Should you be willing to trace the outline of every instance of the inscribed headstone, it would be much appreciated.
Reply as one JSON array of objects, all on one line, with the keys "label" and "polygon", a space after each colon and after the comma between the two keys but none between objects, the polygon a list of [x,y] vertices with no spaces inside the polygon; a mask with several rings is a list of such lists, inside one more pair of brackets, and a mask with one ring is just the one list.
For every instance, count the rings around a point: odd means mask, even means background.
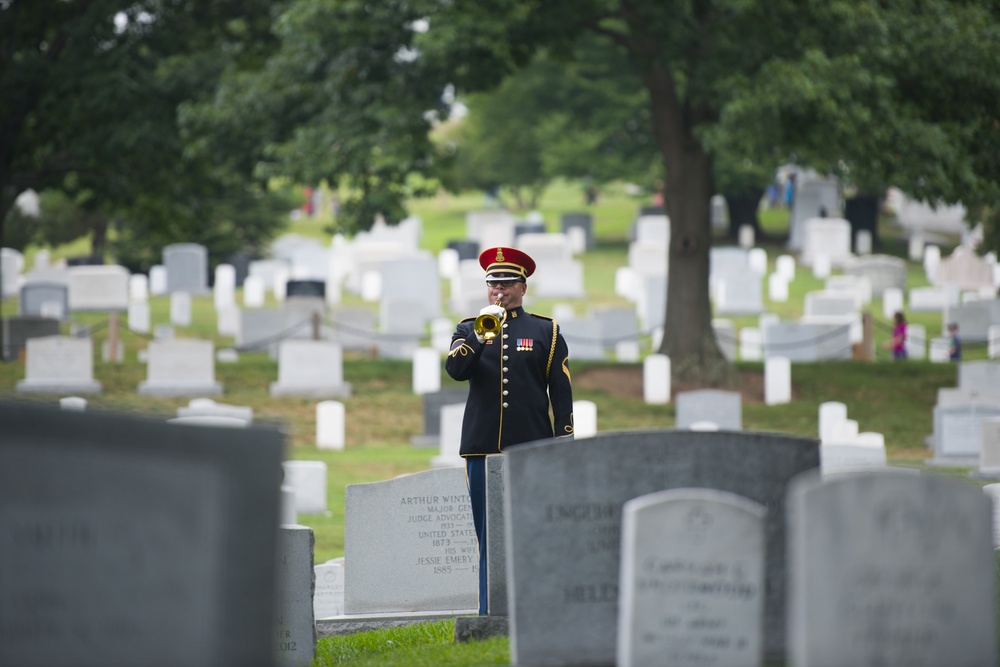
[{"label": "inscribed headstone", "polygon": [[464,468],[441,468],[401,476],[388,481],[347,485],[345,505],[345,614],[400,612],[470,610],[478,607],[478,550]]},{"label": "inscribed headstone", "polygon": [[690,428],[691,424],[701,421],[707,421],[715,423],[719,428],[726,430],[742,430],[742,400],[740,392],[706,389],[678,392],[675,398],[676,402],[676,427],[680,429]]},{"label": "inscribed headstone", "polygon": [[854,258],[845,262],[844,273],[848,275],[867,278],[871,286],[872,295],[876,297],[890,288],[901,290],[905,289],[906,285],[907,268],[904,260],[897,257],[885,255],[869,255],[862,257]]},{"label": "inscribed headstone", "polygon": [[147,379],[139,384],[137,392],[143,395],[166,396],[181,396],[185,395],[210,396],[222,393],[222,384],[215,381],[214,368],[214,345],[212,341],[195,339],[152,340],[148,345]]},{"label": "inscribed headstone", "polygon": [[841,210],[841,200],[838,181],[834,179],[825,179],[799,173],[799,178],[796,184],[791,214],[788,246],[793,249],[798,250],[804,246],[805,226],[807,221],[823,215],[839,215]]},{"label": "inscribed headstone", "polygon": [[115,310],[122,311],[126,309],[129,301],[129,271],[124,266],[85,266],[71,267],[68,271],[68,289],[69,309],[75,311],[106,311]]},{"label": "inscribed headstone", "polygon": [[343,359],[341,346],[337,343],[325,341],[299,340],[284,340],[279,347],[278,381],[270,384],[271,396],[341,397],[351,396],[351,385],[343,381]]},{"label": "inscribed headstone", "polygon": [[946,465],[977,465],[981,454],[982,438],[982,421],[987,418],[1000,416],[1000,406],[974,403],[970,404],[936,405],[933,409],[934,435],[934,458],[931,463]]},{"label": "inscribed headstone", "polygon": [[166,269],[166,291],[170,293],[179,292],[185,292],[195,295],[208,294],[208,252],[205,246],[194,243],[177,243],[163,247],[163,264]]},{"label": "inscribed headstone", "polygon": [[805,221],[803,228],[802,252],[800,258],[803,264],[813,266],[819,257],[826,257],[833,266],[841,266],[849,262],[852,256],[851,251],[851,231],[850,224],[847,220],[839,218],[812,218]]},{"label": "inscribed headstone", "polygon": [[327,510],[327,465],[322,461],[289,460],[282,463],[285,485],[294,489],[296,510],[304,514],[325,514]]},{"label": "inscribed headstone", "polygon": [[69,314],[69,306],[68,287],[65,283],[51,282],[38,282],[28,281],[21,287],[18,305],[19,315],[43,316],[42,311],[46,304],[56,303],[60,314],[51,316],[61,320],[65,319]]},{"label": "inscribed headstone", "polygon": [[344,586],[345,558],[339,557],[314,566],[315,580],[315,591],[313,601],[314,615],[316,619],[328,618],[344,615]]},{"label": "inscribed headstone", "polygon": [[93,379],[93,341],[89,338],[77,338],[65,336],[35,337],[26,341],[27,354],[25,367],[27,376],[16,384],[16,392],[64,393],[100,393],[103,384]]},{"label": "inscribed headstone", "polygon": [[667,664],[678,667],[710,665],[736,667],[751,667],[762,664],[765,581],[765,507],[731,493],[707,489],[684,488],[652,493],[627,501],[622,507],[622,525],[617,657],[618,667],[655,667]]},{"label": "inscribed headstone", "polygon": [[773,434],[669,430],[604,433],[576,443],[552,440],[522,445],[505,451],[505,503],[512,663],[517,664],[609,664],[614,661],[618,598],[620,515],[625,500],[656,491],[686,487],[712,488],[738,494],[768,507],[765,621],[765,655],[780,657],[784,652],[784,488],[794,474],[819,466],[817,441]]},{"label": "inscribed headstone", "polygon": [[277,559],[278,566],[277,585],[278,602],[276,616],[275,650],[278,667],[312,667],[316,644],[313,604],[314,580],[313,562],[314,538],[312,529],[301,525],[284,525],[279,528]]}]

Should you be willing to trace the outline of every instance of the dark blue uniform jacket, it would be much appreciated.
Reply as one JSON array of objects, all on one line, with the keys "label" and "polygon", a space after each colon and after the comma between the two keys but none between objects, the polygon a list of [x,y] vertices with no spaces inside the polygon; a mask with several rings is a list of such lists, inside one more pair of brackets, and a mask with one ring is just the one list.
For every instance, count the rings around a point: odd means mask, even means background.
[{"label": "dark blue uniform jacket", "polygon": [[525,312],[521,307],[508,312],[500,336],[480,344],[473,330],[474,317],[459,322],[452,338],[451,350],[445,364],[449,376],[458,381],[469,380],[470,388],[464,415],[460,454],[464,457],[499,453],[508,446],[551,437],[571,437],[573,433],[573,404],[567,345],[554,320]]}]

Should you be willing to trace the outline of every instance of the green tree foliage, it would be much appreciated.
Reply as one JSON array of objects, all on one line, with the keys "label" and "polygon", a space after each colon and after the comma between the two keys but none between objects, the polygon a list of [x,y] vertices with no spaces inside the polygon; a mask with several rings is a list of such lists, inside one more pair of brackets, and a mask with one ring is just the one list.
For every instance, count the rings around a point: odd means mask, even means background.
[{"label": "green tree foliage", "polygon": [[405,199],[420,192],[407,185],[408,175],[430,173],[436,155],[428,135],[433,117],[447,111],[440,98],[446,82],[442,71],[432,71],[414,50],[415,22],[424,17],[419,3],[391,0],[376,2],[349,0],[334,3],[317,0],[297,0],[273,24],[281,46],[267,61],[228,69],[214,98],[185,106],[182,119],[202,155],[225,156],[229,146],[246,146],[252,150],[235,153],[261,178],[283,175],[301,183],[346,185],[338,222],[347,231],[370,228],[379,213],[392,224],[406,216]]},{"label": "green tree foliage", "polygon": [[13,206],[8,213],[5,225],[6,229],[3,239],[3,247],[8,247],[23,252],[37,237],[39,221],[38,217],[24,212],[17,206]]},{"label": "green tree foliage", "polygon": [[887,185],[895,185],[914,198],[933,202],[964,203],[975,218],[989,224],[989,210],[1000,202],[1000,145],[1000,76],[1000,6],[993,2],[897,2],[878,3],[822,2],[808,7],[814,28],[797,52],[772,54],[756,71],[746,72],[747,85],[739,87],[704,140],[713,151],[749,155],[766,155],[768,149],[835,176],[859,192],[880,198]]},{"label": "green tree foliage", "polygon": [[650,133],[648,99],[634,68],[618,50],[592,38],[582,40],[569,60],[544,53],[516,75],[504,80],[496,89],[468,96],[469,115],[439,133],[446,148],[456,153],[444,172],[443,183],[453,189],[530,188],[536,196],[553,177],[577,179],[597,185],[623,179],[643,184],[651,189],[661,170],[655,169],[656,149]]},{"label": "green tree foliage", "polygon": [[[608,155],[621,155],[607,129],[620,123],[600,97],[627,91],[617,113],[636,118],[633,102],[641,96],[647,104],[634,134],[648,136],[661,163],[672,232],[663,352],[671,356],[674,377],[713,385],[734,379],[712,333],[707,262],[711,240],[709,200],[718,190],[753,203],[776,165],[790,158],[820,171],[838,174],[860,189],[893,182],[915,196],[981,203],[995,198],[995,156],[996,116],[996,65],[998,9],[994,2],[916,2],[904,0],[876,3],[721,0],[693,3],[670,0],[494,0],[472,3],[293,0],[275,24],[281,50],[261,67],[231,71],[213,105],[191,109],[190,124],[264,139],[256,169],[266,174],[289,174],[301,182],[349,182],[357,196],[353,224],[364,229],[376,207],[391,220],[401,218],[408,174],[428,174],[439,157],[426,137],[432,119],[445,117],[438,97],[449,82],[462,94],[498,90],[494,97],[471,101],[485,118],[464,133],[498,147],[468,150],[480,165],[503,147],[512,166],[520,162],[523,182],[543,182],[554,170],[589,169],[589,162],[619,168]],[[521,110],[506,100],[521,100],[532,130],[518,134],[497,114]],[[620,74],[620,88],[595,75],[602,60],[588,56],[617,50],[604,69]],[[475,175],[485,183],[502,177]],[[504,83],[515,74],[526,79]]]},{"label": "green tree foliage", "polygon": [[[262,0],[182,2],[103,0],[3,0],[0,4],[0,130],[0,221],[4,220],[18,194],[26,190],[62,192],[78,214],[75,224],[59,224],[61,232],[93,225],[95,251],[101,251],[106,227],[113,221],[125,236],[152,242],[186,240],[186,228],[204,229],[214,224],[216,213],[234,213],[230,199],[252,190],[254,200],[267,191],[241,173],[190,153],[177,121],[177,109],[183,102],[210,95],[221,72],[232,63],[248,63],[260,58],[275,42],[270,35],[271,9],[279,4]],[[259,237],[274,231],[280,220],[240,219],[240,227],[259,226]],[[52,213],[61,216],[68,212],[65,208]]]},{"label": "green tree foliage", "polygon": [[452,191],[477,190],[496,192],[503,201],[502,191],[509,192],[518,209],[534,208],[538,199],[551,179],[543,170],[542,159],[544,148],[539,136],[539,124],[547,115],[545,110],[539,109],[528,83],[531,76],[512,78],[496,91],[472,96],[468,101],[469,116],[451,125],[451,131],[444,132],[445,150],[455,154],[439,170],[444,186]]},{"label": "green tree foliage", "polygon": [[103,256],[107,238],[107,231],[112,222],[108,215],[101,211],[97,201],[87,197],[87,193],[78,191],[75,199],[58,190],[48,190],[40,196],[40,213],[37,219],[37,229],[33,240],[37,243],[52,246],[56,246],[71,242],[85,236],[91,235],[91,255]]},{"label": "green tree foliage", "polygon": [[[592,34],[618,46],[635,67],[648,95],[651,127],[666,175],[666,199],[672,227],[666,321],[661,351],[671,356],[674,376],[709,384],[729,381],[732,377],[713,337],[707,281],[710,238],[709,197],[720,188],[737,191],[787,158],[842,177],[860,189],[892,183],[921,198],[971,202],[975,207],[997,201],[997,69],[999,45],[1000,6],[992,2],[964,2],[804,3],[782,0],[764,3],[739,0],[693,3],[657,0],[550,2],[508,0],[470,5],[441,5],[430,24],[461,25],[488,53],[464,40],[439,44],[436,51],[479,66],[458,68],[458,85],[478,88],[523,67],[534,49],[569,55],[581,34]],[[503,23],[506,40],[495,29]]]}]

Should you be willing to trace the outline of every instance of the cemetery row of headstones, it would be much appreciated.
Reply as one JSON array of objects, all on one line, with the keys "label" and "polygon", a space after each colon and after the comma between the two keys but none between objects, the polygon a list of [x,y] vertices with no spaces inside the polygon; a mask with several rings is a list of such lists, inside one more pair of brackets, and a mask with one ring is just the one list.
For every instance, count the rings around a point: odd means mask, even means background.
[{"label": "cemetery row of headstones", "polygon": [[[381,332],[369,321],[337,323],[348,343],[362,338],[370,349],[373,333],[384,335],[380,356],[408,359],[429,322],[442,315],[440,301],[423,298],[417,306],[407,296],[414,280],[452,280],[451,306],[457,312],[473,312],[482,302],[481,270],[469,249],[455,242],[435,259],[419,249],[420,221],[412,217],[394,229],[382,224],[348,242],[339,236],[328,249],[311,239],[289,234],[275,241],[272,259],[247,262],[245,280],[235,266],[224,264],[215,269],[214,293],[220,333],[233,335],[247,350],[303,321],[319,307],[339,301],[340,285],[381,303]],[[886,312],[896,307],[897,291],[905,288],[906,269],[901,260],[883,256],[852,256],[845,220],[810,217],[801,222],[807,244],[799,260],[816,271],[816,256],[834,256],[845,276],[829,276],[825,292],[807,295],[805,316],[775,332],[772,348],[801,341],[802,350],[784,354],[796,361],[850,356],[850,345],[859,342],[858,302],[852,308],[846,292],[861,295],[864,303],[882,293]],[[171,294],[171,322],[183,326],[190,325],[192,295],[207,293],[207,250],[196,244],[175,244],[164,249],[164,262],[146,276],[129,276],[122,267],[37,268],[28,274],[22,299],[22,315],[49,314],[63,317],[73,309],[127,309],[132,330],[149,333],[150,325],[146,293]],[[640,214],[633,226],[628,265],[616,273],[616,291],[635,303],[635,313],[622,309],[599,309],[581,318],[569,307],[557,306],[557,315],[578,359],[602,358],[611,347],[622,361],[636,361],[640,331],[653,334],[661,324],[666,293],[666,245],[669,240],[669,219],[663,212]],[[563,221],[563,234],[544,234],[544,223],[521,225],[505,211],[470,212],[467,222],[468,244],[517,242],[539,258],[542,269],[533,279],[533,295],[582,298],[582,273],[565,265],[580,248],[566,241],[567,232],[580,232],[590,248],[593,221],[569,214]],[[995,299],[965,299],[959,306],[937,296],[942,290],[995,289],[990,263],[960,248],[947,260],[934,259],[929,245],[924,265],[940,286],[912,290],[910,309],[954,308],[944,316],[958,322],[967,340],[987,339],[989,326],[1000,326],[1000,316]],[[764,314],[760,278],[767,273],[767,253],[755,247],[712,248],[710,280],[716,315]],[[787,300],[787,285],[795,276],[795,259],[784,254],[768,278],[770,299]],[[765,346],[766,328],[740,330],[739,345],[747,360],[776,353]],[[279,313],[263,307],[267,289],[282,301],[288,296],[315,302]],[[721,319],[716,329],[728,356],[735,356],[736,338]],[[446,318],[432,334],[435,341],[445,339],[453,323]],[[235,305],[235,286],[243,284],[245,313]],[[550,289],[545,271],[555,280],[570,280],[574,285]],[[805,344],[813,340],[827,341],[818,351]],[[849,324],[849,340],[836,332]],[[913,342],[926,337],[914,330]],[[808,209],[807,198],[798,202]]]},{"label": "cemetery row of headstones", "polygon": [[[647,665],[668,663],[754,665],[787,657],[795,664],[991,664],[996,660],[995,597],[990,499],[974,485],[913,470],[882,469],[819,476],[820,452],[815,441],[767,434],[730,432],[700,433],[682,430],[608,434],[576,443],[547,442],[524,446],[488,459],[489,615],[508,616],[513,664]],[[475,543],[462,469],[451,467],[348,488],[342,615],[317,616],[319,635],[340,634],[364,616],[472,613],[478,598]],[[909,611],[880,618],[887,608]]]},{"label": "cemetery row of headstones", "polygon": [[[854,656],[843,651],[873,651],[909,659],[912,645],[892,638],[897,634],[920,633],[921,649],[937,660],[943,651],[957,651],[944,637],[959,637],[977,657],[985,648],[982,619],[972,621],[963,615],[953,621],[971,628],[962,631],[928,626],[923,617],[903,621],[886,636],[871,640],[843,617],[828,611],[842,608],[829,602],[829,591],[824,589],[811,596],[813,578],[803,575],[796,580],[796,566],[807,567],[830,549],[829,541],[839,545],[868,544],[865,540],[890,539],[924,546],[929,538],[913,532],[923,528],[913,523],[915,515],[938,529],[940,522],[953,521],[955,516],[970,516],[961,529],[966,539],[950,541],[974,552],[978,542],[975,513],[970,507],[950,509],[943,495],[962,505],[956,492],[935,487],[914,489],[906,477],[921,478],[914,474],[893,473],[891,482],[879,482],[880,489],[868,489],[848,473],[829,478],[860,486],[843,492],[841,502],[855,501],[857,508],[835,510],[854,519],[865,516],[864,509],[883,508],[893,530],[885,534],[886,519],[880,519],[860,538],[853,532],[851,539],[820,534],[809,538],[822,524],[843,525],[843,521],[804,519],[800,526],[803,543],[790,542],[788,562],[781,575],[790,587],[789,605],[799,604],[803,610],[815,609],[822,619],[812,626],[813,612],[803,612],[804,626],[791,631],[786,643],[775,636],[775,598],[782,600],[772,558],[782,559],[783,542],[773,536],[772,513],[779,513],[783,500],[772,495],[787,487],[793,474],[818,467],[822,458],[814,443],[793,438],[750,433],[677,431],[630,434],[609,434],[573,444],[572,451],[556,445],[519,448],[502,457],[509,466],[503,473],[497,473],[492,498],[499,492],[505,500],[491,504],[490,516],[502,516],[509,538],[506,542],[510,556],[490,558],[493,567],[503,566],[506,573],[490,572],[494,580],[491,590],[498,604],[503,603],[501,589],[512,592],[505,604],[511,616],[512,647],[527,665],[588,646],[599,656],[613,656],[627,641],[618,627],[622,617],[615,616],[622,586],[620,577],[609,578],[606,574],[620,569],[609,565],[612,555],[623,568],[626,561],[617,555],[622,527],[625,523],[624,502],[631,498],[666,489],[706,489],[733,494],[741,498],[703,496],[702,490],[682,497],[685,521],[677,530],[705,530],[705,516],[718,516],[719,525],[742,525],[763,520],[766,549],[759,559],[763,566],[764,585],[757,581],[758,606],[761,591],[765,591],[762,616],[758,616],[757,625],[764,628],[762,640],[754,631],[753,615],[747,623],[739,620],[753,604],[735,605],[736,612],[723,606],[700,609],[698,619],[721,618],[727,621],[725,633],[715,621],[698,626],[706,633],[684,634],[701,638],[695,646],[676,644],[678,635],[664,632],[665,641],[674,642],[672,650],[700,658],[722,648],[755,651],[754,637],[765,654],[834,651],[834,656]],[[395,518],[411,524],[412,540],[421,545],[413,554],[413,565],[423,572],[406,582],[412,587],[419,581],[432,580],[434,590],[441,593],[444,574],[473,575],[469,543],[468,513],[460,469],[437,471],[440,476],[452,475],[456,483],[453,488],[434,483],[409,489],[403,496],[412,500],[403,504],[410,509]],[[702,590],[749,590],[749,578],[730,583],[723,573],[736,573],[734,564],[723,566],[716,555],[715,569],[670,569],[677,560],[664,560],[666,569],[649,578],[645,592],[682,585],[693,594]],[[950,572],[940,572],[940,561],[914,563],[906,582],[934,581],[934,588],[920,587],[920,594],[934,598],[926,603],[929,616],[941,615],[936,601],[972,587],[966,580],[952,581]],[[384,607],[387,602],[370,602],[371,593],[364,585],[352,587],[350,581],[372,575],[363,570],[352,573],[350,563],[376,563],[370,555],[352,560],[353,548],[370,548],[370,535],[362,528],[361,537],[350,540],[345,562],[345,613],[351,613],[355,593],[362,596],[356,603]],[[44,466],[45,456],[32,460],[24,443],[30,439],[16,421],[4,414],[5,424],[11,424],[11,439],[4,441],[3,453],[16,457],[0,469],[24,471],[33,465]],[[362,503],[350,502],[349,520],[362,526],[369,522],[356,508],[371,508],[398,501],[398,495],[382,491],[371,497],[363,494]],[[285,478],[296,488],[323,486],[317,465],[306,465],[299,471],[285,463]],[[114,439],[104,431],[113,430],[110,422],[104,430],[82,429],[71,421],[55,436],[44,436],[46,442],[78,439],[81,430],[102,443]],[[878,598],[869,605],[908,604],[912,590],[897,591],[900,582],[891,580],[878,595],[903,597]],[[817,628],[829,629],[830,624],[846,624],[841,635],[853,638],[854,643],[825,648]],[[969,554],[963,551],[944,561],[963,563],[962,571],[979,576],[979,586],[992,592],[993,586],[983,586],[981,559],[964,560]],[[62,421],[38,416],[33,409],[25,412],[35,438],[43,437],[47,424]],[[847,577],[859,576],[858,585],[871,590],[884,574],[873,580],[867,570],[851,570],[839,560]],[[971,366],[959,382],[965,388],[989,379],[977,376],[990,372]],[[309,641],[292,639],[291,631],[283,626],[278,629],[287,646],[309,646]],[[877,541],[859,562],[868,563],[872,552],[886,551],[886,543]],[[747,537],[746,545],[754,542],[754,529],[724,531],[729,538],[736,532]],[[128,428],[129,443],[148,441],[141,432]],[[26,493],[29,487],[24,484],[4,484],[9,493]],[[405,536],[411,533],[389,527],[378,534]],[[749,577],[754,559],[748,556],[741,569]],[[502,575],[514,584],[498,588],[495,580]],[[924,548],[905,548],[901,553],[920,554],[929,551]],[[821,435],[831,429],[821,410]],[[972,606],[976,613],[983,612],[981,594]],[[200,445],[218,440],[215,434],[198,439]],[[769,511],[765,515],[742,499],[753,501]],[[464,607],[450,597],[438,605]],[[933,497],[936,514],[927,508],[926,497]],[[293,588],[301,594],[307,585],[300,580]],[[304,500],[326,494],[314,492],[302,494]],[[150,482],[146,473],[141,474],[144,492]],[[150,442],[175,442],[161,435]],[[398,555],[405,552],[389,547],[381,550]],[[797,548],[804,555],[797,561],[791,556]],[[101,454],[101,464],[110,465],[108,454]],[[71,466],[72,470],[89,470],[88,465]],[[690,553],[675,557],[690,563]],[[830,488],[811,482],[802,487]],[[539,596],[542,591],[555,591],[557,595]],[[566,627],[566,618],[574,618],[573,627]],[[723,553],[734,553],[730,542]],[[409,606],[421,608],[429,605],[421,602]],[[636,590],[632,599],[642,605]],[[802,497],[811,496],[813,491],[802,491]],[[681,584],[670,577],[682,575]],[[849,562],[852,553],[840,555]],[[562,645],[565,636],[572,649]],[[900,549],[888,549],[899,557]],[[498,521],[494,518],[492,530],[496,530]],[[435,526],[435,521],[453,525]],[[539,477],[550,481],[540,485]],[[926,486],[938,482],[917,482]],[[302,511],[323,511],[322,507]],[[767,593],[778,587],[779,594]],[[95,475],[102,482],[107,476]],[[649,618],[644,612],[636,617]],[[33,488],[51,488],[48,484]],[[815,491],[818,497],[827,492]],[[690,581],[705,581],[696,585]]]}]

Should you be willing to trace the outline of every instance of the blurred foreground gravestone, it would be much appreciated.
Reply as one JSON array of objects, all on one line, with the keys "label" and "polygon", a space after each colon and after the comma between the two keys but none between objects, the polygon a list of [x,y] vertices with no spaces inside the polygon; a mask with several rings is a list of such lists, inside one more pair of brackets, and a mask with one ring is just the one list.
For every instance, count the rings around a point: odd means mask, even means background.
[{"label": "blurred foreground gravestone", "polygon": [[995,590],[995,559],[991,542],[991,513],[989,500],[977,486],[940,475],[890,471],[842,473],[828,478],[806,473],[791,483],[787,499],[789,588],[788,603],[788,657],[792,665],[997,665]]},{"label": "blurred foreground gravestone", "polygon": [[764,620],[764,653],[766,660],[780,660],[785,652],[784,490],[794,475],[819,466],[818,444],[816,440],[764,433],[652,430],[600,434],[574,443],[550,439],[505,450],[505,518],[512,663],[520,665],[547,664],[607,665],[615,662],[622,506],[627,500],[656,491],[689,487],[720,490],[742,496],[767,508]]},{"label": "blurred foreground gravestone", "polygon": [[79,413],[26,404],[0,404],[0,632],[0,665],[135,667],[139,665],[275,665],[276,650],[274,624],[279,493],[283,439],[276,430],[203,428],[90,411]]}]

